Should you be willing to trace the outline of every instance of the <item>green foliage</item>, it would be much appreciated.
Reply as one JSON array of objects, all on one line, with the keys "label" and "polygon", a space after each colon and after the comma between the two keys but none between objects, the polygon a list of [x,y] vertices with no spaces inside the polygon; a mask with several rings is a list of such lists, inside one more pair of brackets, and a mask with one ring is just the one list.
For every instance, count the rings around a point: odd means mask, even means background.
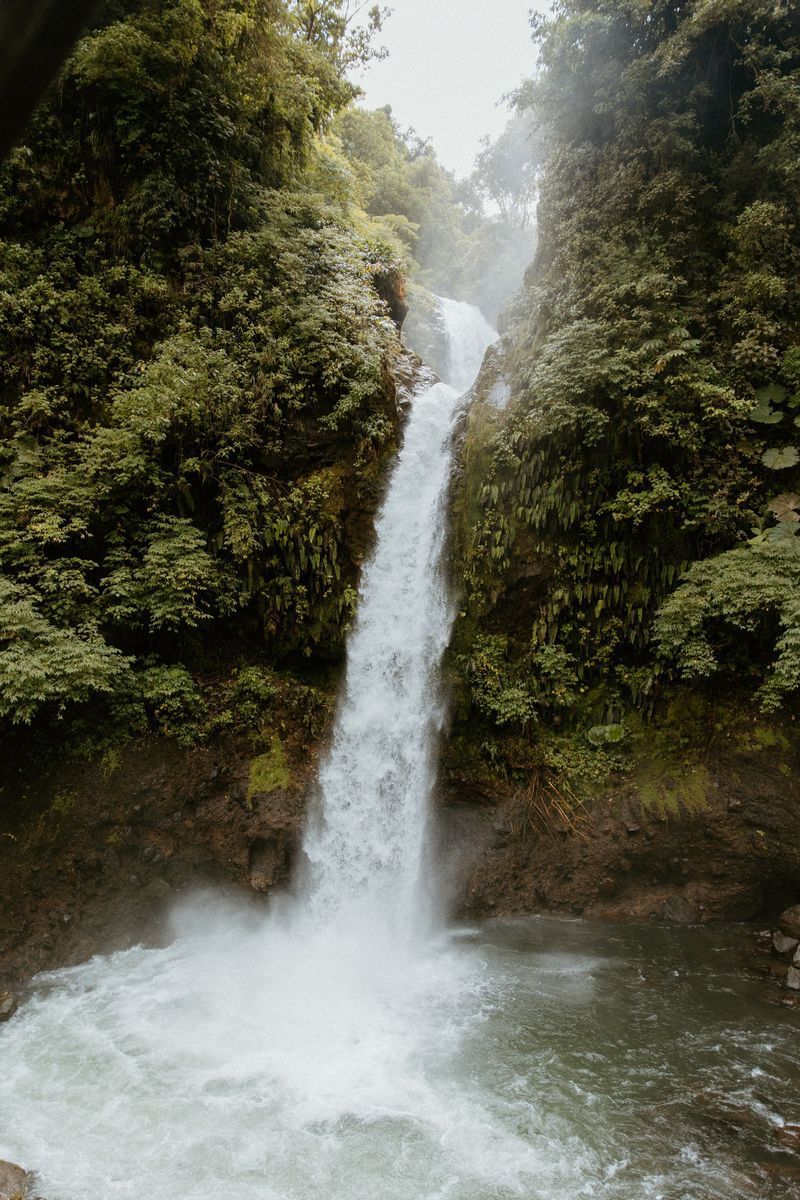
[{"label": "green foliage", "polygon": [[58,719],[72,709],[81,721],[94,700],[128,731],[149,727],[187,737],[202,726],[203,707],[194,681],[217,639],[242,638],[277,661],[295,654],[338,654],[354,602],[357,556],[346,529],[346,513],[374,494],[381,461],[394,442],[397,420],[386,370],[398,338],[378,286],[398,271],[394,249],[356,233],[349,212],[320,196],[315,173],[324,131],[356,94],[343,69],[367,58],[382,15],[372,15],[362,37],[338,2],[316,6],[322,19],[311,26],[312,5],[283,0],[108,0],[0,176],[0,585],[4,599],[0,643],[0,718],[11,724]]},{"label": "green foliage", "polygon": [[[383,59],[387,50],[375,46],[374,42],[391,10],[378,4],[367,7],[367,3],[360,3],[355,0],[345,0],[344,4],[331,0],[291,0],[289,7],[303,39],[333,61],[342,74],[349,69],[363,67],[374,59]],[[363,14],[365,19],[359,24],[357,18]]]},{"label": "green foliage", "polygon": [[[680,586],[664,602],[655,621],[655,640],[663,657],[674,662],[684,677],[709,676],[724,666],[730,671],[753,673],[754,665],[764,661],[766,653],[759,645],[769,647],[772,659],[757,695],[761,706],[766,712],[778,709],[786,696],[800,687],[800,540],[794,523],[786,522],[757,537],[746,545],[692,565]],[[731,630],[738,636],[731,645]]]},{"label": "green foliage", "polygon": [[507,658],[507,639],[499,635],[476,638],[470,657],[462,660],[461,664],[470,685],[472,699],[481,715],[489,717],[497,726],[514,725],[524,728],[536,718],[536,707],[533,695],[511,672]]},{"label": "green foliage", "polygon": [[[566,0],[551,19],[535,21],[542,68],[518,93],[517,105],[543,145],[538,255],[510,312],[495,367],[512,391],[509,406],[487,420],[485,400],[471,414],[465,443],[460,548],[466,607],[478,640],[504,633],[502,677],[528,696],[534,679],[530,644],[561,646],[572,658],[586,696],[603,687],[608,711],[591,723],[612,725],[631,702],[648,710],[665,678],[665,654],[704,671],[714,664],[767,677],[761,699],[770,706],[796,689],[794,548],[781,532],[757,545],[741,546],[753,528],[767,533],[777,470],[787,495],[799,489],[797,411],[800,401],[800,156],[800,30],[790,5],[757,0],[735,4]],[[714,636],[717,622],[762,633],[746,641]],[[658,611],[659,653],[654,653],[653,620]],[[586,704],[577,705],[576,719],[591,719]]]},{"label": "green foliage", "polygon": [[617,723],[608,725],[594,726],[588,730],[587,735],[588,740],[593,746],[597,747],[617,744],[623,741],[625,736],[625,729],[622,724]]},{"label": "green foliage", "polygon": [[175,736],[179,741],[190,742],[197,731],[197,722],[202,717],[204,709],[202,699],[193,678],[183,666],[149,665],[136,674],[136,685],[148,715],[155,726],[162,734]]},{"label": "green foliage", "polygon": [[573,659],[560,645],[545,645],[534,647],[522,663],[511,663],[508,656],[509,642],[505,635],[479,635],[474,641],[469,655],[460,657],[460,665],[469,683],[471,698],[479,713],[499,726],[511,726],[523,729],[536,722],[541,711],[558,711],[572,706],[575,701],[574,689],[578,678]]},{"label": "green foliage", "polygon": [[268,795],[276,791],[291,786],[291,776],[283,746],[279,738],[274,737],[268,751],[252,760],[250,769],[247,793],[247,806],[251,808],[257,795]]},{"label": "green foliage", "polygon": [[122,685],[130,670],[130,660],[105,642],[96,628],[89,623],[64,628],[54,623],[42,612],[38,596],[32,590],[0,579],[0,718],[16,723],[29,723],[45,706],[61,717],[66,704],[85,701],[97,694],[109,694]]},{"label": "green foliage", "polygon": [[[526,138],[516,130],[496,146],[485,145],[478,173],[470,180],[460,182],[440,165],[430,144],[419,139],[413,130],[402,132],[388,107],[371,112],[353,106],[340,113],[333,125],[320,166],[320,186],[363,212],[364,229],[388,244],[402,263],[412,269],[418,286],[478,304],[491,320],[496,317],[518,283],[532,254],[533,240],[528,226],[531,203],[532,173],[522,166],[518,179],[510,162]],[[484,197],[496,204],[502,195],[500,216],[487,216],[483,208]]]},{"label": "green foliage", "polygon": [[278,689],[276,680],[272,672],[260,667],[252,666],[244,669],[237,674],[232,691],[231,703],[234,708],[238,724],[245,728],[256,729],[263,723],[264,718],[276,696]]}]

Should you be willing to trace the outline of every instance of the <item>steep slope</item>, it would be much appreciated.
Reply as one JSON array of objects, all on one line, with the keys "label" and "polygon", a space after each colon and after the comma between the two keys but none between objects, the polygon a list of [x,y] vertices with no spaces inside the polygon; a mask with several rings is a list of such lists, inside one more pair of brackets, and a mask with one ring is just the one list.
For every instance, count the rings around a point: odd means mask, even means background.
[{"label": "steep slope", "polygon": [[[754,0],[736,4],[570,0],[537,27],[542,69],[517,97],[549,142],[541,180],[538,254],[481,381],[465,434],[458,543],[464,603],[453,655],[461,695],[456,747],[481,746],[476,771],[491,770],[510,794],[530,795],[547,828],[609,788],[614,795],[634,776],[633,800],[652,812],[714,805],[712,740],[722,734],[786,747],[770,786],[777,805],[796,829],[799,795],[792,779],[800,666],[800,432],[800,232],[796,218],[800,203],[800,17],[794,5]],[[782,869],[778,838],[763,882]],[[708,788],[689,778],[697,767],[710,772]],[[800,889],[795,859],[785,874]]]},{"label": "steep slope", "polygon": [[[194,0],[108,0],[0,179],[0,347],[2,354],[0,537],[0,712],[6,754],[24,758],[37,740],[94,754],[124,737],[156,729],[191,739],[227,722],[238,705],[236,667],[254,667],[250,688],[270,692],[270,669],[338,658],[387,454],[394,445],[401,417],[393,374],[406,372],[388,304],[400,281],[389,249],[356,233],[345,211],[330,206],[313,181],[321,133],[355,92],[344,76],[346,26],[333,20],[314,33],[303,23],[303,7],[280,0],[204,4]],[[349,52],[369,53],[361,40]]]}]

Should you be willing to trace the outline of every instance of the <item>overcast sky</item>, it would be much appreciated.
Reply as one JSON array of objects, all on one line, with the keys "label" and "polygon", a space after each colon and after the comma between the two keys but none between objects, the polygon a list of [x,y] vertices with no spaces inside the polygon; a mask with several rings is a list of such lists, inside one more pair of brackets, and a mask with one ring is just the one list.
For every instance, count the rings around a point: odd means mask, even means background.
[{"label": "overcast sky", "polygon": [[362,102],[372,109],[389,103],[402,127],[412,126],[422,136],[431,138],[443,164],[461,176],[469,173],[483,135],[496,135],[504,128],[509,112],[497,103],[534,69],[535,51],[530,39],[529,8],[545,6],[535,0],[386,0],[393,10],[381,39],[390,52],[388,59],[374,64],[356,80],[367,94]]}]

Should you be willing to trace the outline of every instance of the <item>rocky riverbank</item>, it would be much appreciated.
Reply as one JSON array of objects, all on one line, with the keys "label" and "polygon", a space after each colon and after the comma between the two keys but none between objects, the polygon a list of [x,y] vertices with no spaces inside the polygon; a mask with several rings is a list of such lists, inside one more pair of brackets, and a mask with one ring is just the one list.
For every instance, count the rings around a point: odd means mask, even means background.
[{"label": "rocky riverbank", "polygon": [[800,998],[800,903],[784,911],[778,918],[777,929],[769,931],[762,938],[762,946],[769,956],[767,970],[777,982]]},{"label": "rocky riverbank", "polygon": [[35,1200],[32,1190],[33,1184],[31,1176],[16,1164],[0,1161],[0,1200]]},{"label": "rocky riverbank", "polygon": [[[15,993],[36,972],[73,963],[139,941],[156,942],[168,936],[168,915],[175,902],[201,887],[234,890],[259,905],[272,890],[288,884],[325,734],[310,738],[299,714],[277,713],[260,744],[232,737],[201,748],[183,748],[160,738],[133,743],[111,761],[31,767],[6,793],[0,831],[0,987]],[[687,922],[750,921],[754,933],[770,924],[769,973],[792,987],[798,972],[796,926],[779,925],[779,914],[800,902],[800,808],[794,774],[783,771],[784,751],[775,746],[756,755],[727,746],[709,750],[702,779],[703,795],[688,786],[674,807],[648,807],[631,777],[582,806],[574,824],[546,825],[527,788],[498,778],[451,740],[445,757],[439,825],[441,857],[452,910],[474,918],[551,911],[612,920]]]}]

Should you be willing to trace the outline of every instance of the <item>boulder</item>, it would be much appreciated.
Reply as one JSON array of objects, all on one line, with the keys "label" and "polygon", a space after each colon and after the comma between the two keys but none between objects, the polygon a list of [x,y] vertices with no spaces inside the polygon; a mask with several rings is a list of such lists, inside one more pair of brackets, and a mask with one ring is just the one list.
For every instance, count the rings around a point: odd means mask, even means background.
[{"label": "boulder", "polygon": [[687,899],[681,895],[675,895],[666,900],[662,907],[662,916],[666,921],[679,924],[691,924],[699,921],[699,913]]},{"label": "boulder", "polygon": [[18,1006],[18,1001],[15,995],[8,991],[0,991],[0,1023],[8,1020],[16,1013]]},{"label": "boulder", "polygon": [[787,908],[780,916],[778,922],[781,932],[787,936],[792,937],[800,942],[800,904]]},{"label": "boulder", "polygon": [[785,980],[785,986],[790,989],[797,991],[800,991],[800,969],[791,965],[788,969]]},{"label": "boulder", "polygon": [[776,932],[773,936],[772,942],[775,950],[778,954],[783,955],[793,954],[797,950],[799,942],[797,938],[790,937],[781,932]]},{"label": "boulder", "polygon": [[796,1125],[788,1124],[781,1127],[776,1130],[776,1137],[778,1141],[792,1149],[800,1152],[800,1126]]},{"label": "boulder", "polygon": [[0,1160],[0,1200],[26,1200],[29,1194],[30,1177],[20,1166]]}]

